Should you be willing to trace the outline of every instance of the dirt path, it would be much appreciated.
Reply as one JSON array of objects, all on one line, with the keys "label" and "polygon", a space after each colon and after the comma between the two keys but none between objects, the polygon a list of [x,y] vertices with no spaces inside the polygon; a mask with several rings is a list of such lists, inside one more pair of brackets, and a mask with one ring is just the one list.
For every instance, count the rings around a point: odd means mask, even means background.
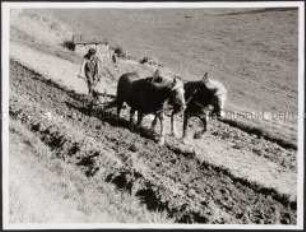
[{"label": "dirt path", "polygon": [[[137,133],[131,133],[126,120],[116,121],[113,112],[104,112],[99,109],[89,114],[86,106],[86,97],[62,87],[51,81],[47,81],[42,77],[21,66],[15,62],[11,62],[11,79],[10,116],[19,120],[36,133],[39,138],[56,153],[57,158],[80,168],[88,178],[98,179],[101,183],[111,183],[117,186],[117,191],[126,191],[146,205],[147,209],[165,213],[176,222],[191,223],[276,223],[292,224],[296,223],[296,201],[272,188],[268,188],[250,180],[233,175],[232,170],[210,163],[205,159],[199,159],[197,153],[185,147],[178,147],[175,140],[170,139],[166,147],[157,146],[148,130],[144,129]],[[236,134],[235,129],[220,124],[216,136],[230,141],[230,137],[223,137],[229,129]],[[272,156],[259,162],[266,162],[270,159],[277,163]],[[243,139],[246,135],[238,134],[237,139]],[[284,167],[288,174],[291,167]],[[200,151],[205,155],[208,150]],[[287,184],[288,179],[282,179]],[[227,154],[227,147],[223,153]]]}]

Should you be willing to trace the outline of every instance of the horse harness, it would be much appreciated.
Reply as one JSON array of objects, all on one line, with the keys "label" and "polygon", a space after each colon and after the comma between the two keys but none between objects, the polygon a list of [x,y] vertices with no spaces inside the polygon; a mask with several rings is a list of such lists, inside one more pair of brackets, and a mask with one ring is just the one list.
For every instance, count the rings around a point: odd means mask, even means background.
[{"label": "horse harness", "polygon": [[188,99],[187,101],[186,99],[186,105],[188,105],[197,92],[198,92],[199,88],[196,88],[193,92]]},{"label": "horse harness", "polygon": [[[199,91],[199,87],[195,89],[190,96],[186,102],[186,104],[187,106],[198,92]],[[192,102],[197,106],[202,108],[204,109],[208,106],[205,106],[201,103],[197,101]]]}]

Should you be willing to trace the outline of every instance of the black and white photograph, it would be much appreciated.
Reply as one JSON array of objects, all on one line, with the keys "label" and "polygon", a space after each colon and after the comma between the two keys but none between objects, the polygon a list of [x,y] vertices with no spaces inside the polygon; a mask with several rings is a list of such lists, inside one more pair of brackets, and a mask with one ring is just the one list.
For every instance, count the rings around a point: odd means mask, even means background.
[{"label": "black and white photograph", "polygon": [[247,2],[128,2],[6,2],[2,3],[2,52],[1,71],[2,123],[3,229],[163,228],[190,229],[303,229],[304,221],[304,32],[304,1],[278,2]]}]

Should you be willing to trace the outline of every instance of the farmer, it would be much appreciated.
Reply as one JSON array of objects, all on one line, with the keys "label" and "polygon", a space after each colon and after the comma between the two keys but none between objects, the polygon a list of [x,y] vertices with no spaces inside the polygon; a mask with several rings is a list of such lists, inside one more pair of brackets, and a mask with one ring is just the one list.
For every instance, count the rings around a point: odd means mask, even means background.
[{"label": "farmer", "polygon": [[82,66],[85,76],[87,82],[89,95],[94,98],[95,92],[94,93],[94,88],[98,83],[100,79],[100,75],[99,74],[101,70],[99,70],[100,66],[99,65],[100,60],[97,56],[96,53],[97,53],[96,49],[92,48],[89,48],[88,52],[84,56],[84,61]]}]

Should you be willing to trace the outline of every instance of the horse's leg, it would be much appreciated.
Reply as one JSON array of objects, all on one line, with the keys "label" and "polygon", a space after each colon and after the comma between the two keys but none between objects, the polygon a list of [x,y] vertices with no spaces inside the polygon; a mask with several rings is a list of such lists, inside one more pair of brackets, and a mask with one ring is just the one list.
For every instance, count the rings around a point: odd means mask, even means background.
[{"label": "horse's leg", "polygon": [[130,110],[130,128],[131,130],[135,130],[134,118],[135,114],[135,110],[136,109],[132,108]]},{"label": "horse's leg", "polygon": [[130,110],[130,123],[131,125],[135,123],[134,122],[135,110],[136,109],[132,108]]},{"label": "horse's leg", "polygon": [[117,120],[121,119],[120,118],[120,113],[122,108],[123,102],[123,101],[117,99]]},{"label": "horse's leg", "polygon": [[158,113],[158,117],[160,122],[160,128],[161,126],[160,134],[159,145],[164,145],[165,141],[165,133],[164,129],[163,122],[164,117],[163,112],[159,112],[161,113]]},{"label": "horse's leg", "polygon": [[203,125],[203,127],[202,131],[196,132],[194,136],[195,139],[200,139],[205,132],[207,131],[207,127],[208,117],[209,117],[207,113],[203,114],[205,115],[199,116],[199,117]]},{"label": "horse's leg", "polygon": [[141,125],[143,117],[143,113],[139,111],[138,112],[137,128],[139,129],[141,126]]},{"label": "horse's leg", "polygon": [[151,126],[151,130],[154,131],[157,123],[157,120],[158,118],[156,113],[153,121],[152,120]]},{"label": "horse's leg", "polygon": [[171,134],[175,137],[177,137],[177,133],[174,120],[175,119],[175,115],[179,112],[176,111],[173,111],[171,115]]}]

